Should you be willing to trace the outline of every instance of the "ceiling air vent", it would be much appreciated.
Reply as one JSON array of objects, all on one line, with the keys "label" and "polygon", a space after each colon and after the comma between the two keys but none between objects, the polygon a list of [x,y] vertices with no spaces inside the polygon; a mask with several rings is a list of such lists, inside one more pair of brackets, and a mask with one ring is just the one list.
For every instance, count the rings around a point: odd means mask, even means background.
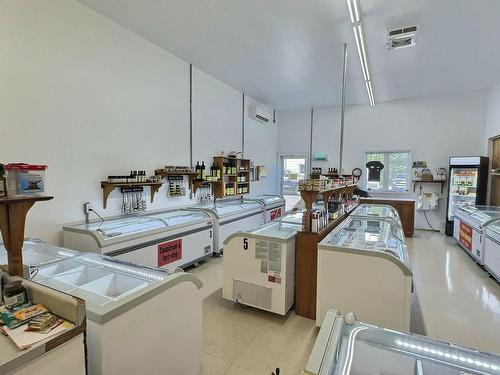
[{"label": "ceiling air vent", "polygon": [[387,49],[389,50],[402,48],[409,47],[416,45],[417,30],[417,26],[410,26],[408,27],[400,28],[387,31]]}]

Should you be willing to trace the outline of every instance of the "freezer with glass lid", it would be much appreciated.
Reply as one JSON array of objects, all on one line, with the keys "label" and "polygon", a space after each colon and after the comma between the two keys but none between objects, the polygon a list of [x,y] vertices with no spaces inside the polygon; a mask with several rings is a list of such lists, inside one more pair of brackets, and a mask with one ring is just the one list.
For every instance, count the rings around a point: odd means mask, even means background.
[{"label": "freezer with glass lid", "polygon": [[88,370],[90,375],[113,374],[200,374],[202,370],[202,307],[201,282],[193,275],[180,271],[176,272],[137,265],[114,258],[91,253],[85,253],[80,255],[50,264],[40,265],[37,274],[32,280],[38,283],[81,298],[85,300],[87,312],[87,334]]},{"label": "freezer with glass lid", "polygon": [[188,266],[212,255],[214,230],[213,225],[214,220],[206,212],[175,209],[165,211],[153,212],[140,216],[126,216],[88,224],[68,225],[63,227],[63,242],[65,247],[82,251],[92,251],[140,264],[171,269]]},{"label": "freezer with glass lid", "polygon": [[245,199],[253,201],[258,201],[262,203],[265,207],[266,211],[266,215],[265,220],[266,223],[279,218],[285,214],[286,201],[282,196],[276,195],[265,194],[257,196],[246,196]]},{"label": "freezer with glass lid", "polygon": [[455,210],[453,228],[453,236],[459,245],[480,264],[484,265],[485,235],[485,229],[492,223],[500,219],[500,207],[484,206],[462,205]]},{"label": "freezer with glass lid", "polygon": [[262,225],[254,230],[234,233],[227,238],[224,243],[223,272],[223,298],[278,314],[286,315],[294,302],[295,256],[295,239],[297,231],[302,227],[299,225],[276,221]]},{"label": "freezer with glass lid", "polygon": [[343,312],[353,311],[364,321],[397,329],[410,330],[410,309],[412,286],[412,272],[409,257],[405,243],[402,228],[391,220],[379,218],[356,218],[348,217],[318,244],[317,299],[316,324],[320,327],[328,310],[334,308]]},{"label": "freezer with glass lid", "polygon": [[358,217],[381,218],[388,218],[401,225],[400,219],[397,210],[392,207],[393,206],[378,204],[361,204],[350,214],[352,218],[353,217]]},{"label": "freezer with glass lid", "polygon": [[223,250],[223,245],[226,238],[230,235],[239,231],[243,231],[253,229],[265,223],[265,210],[264,206],[261,202],[237,199],[239,200],[216,201],[216,203],[204,204],[191,207],[189,209],[208,213],[214,220],[214,253],[221,254]]},{"label": "freezer with glass lid", "polygon": [[499,220],[492,223],[486,227],[485,233],[484,264],[485,269],[494,277],[500,282],[500,220]]},{"label": "freezer with glass lid", "polygon": [[305,375],[336,375],[387,374],[410,375],[474,375],[500,374],[500,358],[498,354],[482,352],[423,336],[399,331],[357,321],[355,315],[351,313],[343,315],[334,310],[330,310],[327,314],[323,325],[319,333],[304,372]]}]

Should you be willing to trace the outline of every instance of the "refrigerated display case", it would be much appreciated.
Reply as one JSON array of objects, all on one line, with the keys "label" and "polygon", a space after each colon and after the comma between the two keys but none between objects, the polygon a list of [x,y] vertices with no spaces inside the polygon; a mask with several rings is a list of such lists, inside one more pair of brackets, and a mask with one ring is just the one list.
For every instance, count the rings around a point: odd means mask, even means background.
[{"label": "refrigerated display case", "polygon": [[285,215],[285,211],[286,203],[285,199],[281,196],[277,195],[272,195],[264,194],[257,196],[246,196],[245,199],[253,201],[258,201],[262,203],[265,207],[266,211],[266,215],[265,220],[266,223],[279,218]]},{"label": "refrigerated display case", "polygon": [[486,235],[485,237],[484,260],[484,266],[487,271],[500,283],[500,221],[496,221],[487,226],[485,231]]},{"label": "refrigerated display case", "polygon": [[400,220],[399,215],[396,209],[391,206],[387,205],[373,204],[361,204],[349,215],[352,217],[382,218],[388,218],[392,220],[396,223],[400,224]]},{"label": "refrigerated display case", "polygon": [[201,211],[210,215],[214,222],[214,231],[213,252],[219,256],[222,252],[225,239],[230,235],[239,231],[243,231],[253,229],[265,223],[265,206],[259,201],[252,201],[244,199],[236,200],[224,200],[213,203],[205,204],[189,207],[188,210]]},{"label": "refrigerated display case", "polygon": [[484,206],[472,206],[467,204],[457,208],[455,212],[453,236],[459,245],[481,265],[484,265],[485,236],[485,229],[492,223],[500,219],[500,207]]},{"label": "refrigerated display case", "polygon": [[295,236],[301,225],[273,221],[250,231],[233,233],[224,242],[223,273],[223,298],[282,315],[286,315],[294,302],[295,264]]},{"label": "refrigerated display case", "polygon": [[67,225],[63,227],[63,243],[65,247],[86,252],[96,252],[140,264],[171,269],[186,267],[211,256],[213,251],[214,221],[209,214],[202,211],[192,211],[179,209],[149,213],[142,216],[126,216],[87,224]]},{"label": "refrigerated display case", "polygon": [[454,224],[454,219],[455,211],[461,206],[465,204],[474,205],[484,205],[486,202],[487,191],[488,169],[489,159],[486,157],[481,157],[450,157],[448,194],[447,201],[447,207],[445,233],[449,236],[453,236]]},{"label": "refrigerated display case", "polygon": [[298,211],[292,212],[286,215],[279,219],[280,222],[284,223],[288,223],[300,225],[302,226],[303,220],[303,214],[307,211],[305,210],[302,210]]},{"label": "refrigerated display case", "polygon": [[414,375],[477,375],[500,374],[500,358],[497,354],[482,352],[423,336],[399,331],[357,321],[355,314],[349,313],[342,315],[334,310],[330,310],[319,333],[305,369],[304,374],[310,375],[385,374]]},{"label": "refrigerated display case", "polygon": [[355,311],[363,321],[409,331],[412,284],[412,270],[402,228],[391,220],[382,218],[356,218],[348,217],[318,244],[318,259],[316,325],[320,327],[328,310],[334,308],[343,312]]},{"label": "refrigerated display case", "polygon": [[[174,374],[200,374],[202,370],[202,307],[201,282],[193,275],[182,272],[174,272],[141,266],[98,254],[87,253],[48,264],[39,264],[38,273],[31,279],[38,283],[75,296],[85,300],[87,313],[87,333],[88,373],[92,375],[111,374],[158,374],[167,372]],[[168,352],[168,361],[164,360]]]}]

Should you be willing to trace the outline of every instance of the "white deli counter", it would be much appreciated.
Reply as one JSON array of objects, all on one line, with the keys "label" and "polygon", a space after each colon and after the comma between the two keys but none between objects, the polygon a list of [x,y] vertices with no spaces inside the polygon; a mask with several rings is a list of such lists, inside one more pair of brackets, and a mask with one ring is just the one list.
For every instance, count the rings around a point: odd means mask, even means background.
[{"label": "white deli counter", "polygon": [[245,232],[238,232],[231,235],[224,241],[223,274],[223,298],[278,314],[286,315],[294,302],[295,282],[295,239],[297,231],[302,227],[299,225],[275,221],[263,225],[255,229]]},{"label": "white deli counter", "polygon": [[210,215],[214,222],[213,252],[218,255],[222,254],[224,242],[228,236],[239,231],[243,231],[253,229],[265,223],[265,207],[260,201],[238,200],[217,201],[216,203],[203,204],[187,208],[189,210],[199,211],[204,212]]},{"label": "white deli counter", "polygon": [[454,217],[454,225],[453,236],[461,247],[477,261],[480,265],[484,265],[485,239],[484,231],[493,222],[500,220],[500,207],[484,206],[474,206],[466,204],[459,207],[455,210]]},{"label": "white deli counter", "polygon": [[327,312],[333,308],[343,312],[354,311],[364,321],[389,327],[409,331],[410,321],[412,282],[412,271],[402,228],[391,220],[348,217],[318,244],[317,304],[316,315],[316,325],[320,327]]},{"label": "white deli counter", "polygon": [[485,233],[484,264],[485,269],[500,283],[500,221],[497,221],[486,227]]},{"label": "white deli counter", "polygon": [[257,196],[246,196],[245,199],[253,201],[259,201],[265,206],[266,212],[265,222],[267,223],[271,221],[279,218],[285,215],[286,205],[286,200],[282,196],[276,195],[272,195],[264,194]]},{"label": "white deli counter", "polygon": [[88,224],[68,225],[63,227],[63,240],[64,246],[74,250],[96,252],[139,264],[170,269],[174,269],[178,267],[186,267],[212,255],[213,251],[214,231],[214,220],[206,212],[175,209],[158,212],[152,212],[142,216],[126,216]]},{"label": "white deli counter", "polygon": [[330,310],[327,314],[303,374],[311,375],[383,374],[417,375],[477,375],[496,374],[500,373],[500,358],[497,354],[481,352],[427,337],[385,328],[357,321],[355,315],[351,313],[343,315],[334,310]]},{"label": "white deli counter", "polygon": [[85,299],[87,314],[87,331],[88,373],[92,375],[113,374],[165,374],[163,373],[198,375],[202,370],[202,307],[201,282],[192,274],[181,272],[173,272],[141,266],[97,254],[86,253],[73,257],[39,265],[37,274],[33,276],[33,281],[60,291]]}]

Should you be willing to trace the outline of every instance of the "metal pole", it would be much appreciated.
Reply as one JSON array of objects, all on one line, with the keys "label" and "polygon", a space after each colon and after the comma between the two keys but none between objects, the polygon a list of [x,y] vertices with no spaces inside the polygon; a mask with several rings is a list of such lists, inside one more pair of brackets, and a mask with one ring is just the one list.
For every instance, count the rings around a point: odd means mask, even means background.
[{"label": "metal pole", "polygon": [[340,136],[339,159],[339,166],[338,173],[342,176],[343,156],[344,133],[345,117],[345,109],[346,85],[347,63],[347,45],[345,42],[343,45],[343,69],[341,95],[341,117]]},{"label": "metal pole", "polygon": [[189,134],[190,156],[190,167],[193,168],[193,126],[192,105],[192,64],[190,64],[189,71],[189,86],[190,84],[189,91],[190,89],[189,96],[189,112],[190,110],[189,119]]},{"label": "metal pole", "polygon": [[243,158],[244,157],[245,145],[245,95],[243,92],[242,99],[242,153],[241,157]]},{"label": "metal pole", "polygon": [[314,112],[313,108],[311,108],[310,123],[310,140],[309,157],[310,175],[312,172],[312,158],[313,140],[313,128]]}]

